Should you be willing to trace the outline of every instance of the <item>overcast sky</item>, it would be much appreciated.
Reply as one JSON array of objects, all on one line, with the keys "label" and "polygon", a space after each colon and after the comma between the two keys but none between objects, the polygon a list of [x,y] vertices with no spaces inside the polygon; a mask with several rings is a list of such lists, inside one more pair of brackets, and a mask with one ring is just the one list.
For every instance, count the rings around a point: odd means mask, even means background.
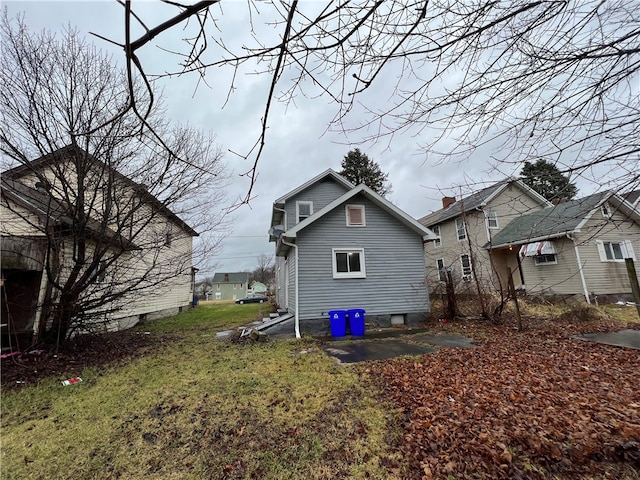
[{"label": "overcast sky", "polygon": [[[460,185],[472,184],[478,188],[518,172],[519,166],[505,165],[500,171],[494,170],[489,160],[493,152],[490,146],[477,151],[462,163],[440,164],[420,153],[420,135],[409,132],[375,144],[358,144],[359,135],[347,136],[326,130],[337,109],[327,98],[310,98],[298,97],[294,105],[276,104],[271,116],[266,146],[258,169],[259,173],[250,205],[244,205],[233,213],[233,230],[225,241],[220,256],[214,261],[217,272],[250,271],[255,267],[258,254],[273,254],[273,245],[268,242],[271,207],[275,199],[328,168],[339,171],[342,158],[350,149],[358,147],[381,165],[393,186],[391,201],[412,216],[420,217],[440,208],[442,195],[460,195]],[[242,74],[235,81],[237,89],[225,105],[231,72],[218,69],[207,71],[206,80],[209,85],[199,85],[196,74],[162,80],[167,113],[172,120],[189,123],[200,128],[215,132],[220,146],[226,152],[226,162],[230,171],[229,204],[246,194],[249,183],[241,174],[250,168],[251,163],[230,152],[247,153],[257,138],[270,76]],[[39,1],[3,2],[11,16],[24,11],[26,24],[33,30],[62,31],[68,24],[87,34],[93,32],[115,40],[122,40],[123,24],[122,6],[111,0],[77,2]],[[230,44],[242,44],[249,35],[247,1],[225,2],[216,34]],[[149,74],[175,70],[176,59],[158,47],[172,50],[182,47],[181,38],[185,33],[179,28],[158,37],[141,55]],[[175,14],[175,9],[166,9],[156,2],[134,2],[134,6],[152,26]],[[361,99],[382,106],[389,100],[393,87],[393,72],[388,73]],[[93,37],[94,44],[114,54],[114,59],[122,63],[122,51],[102,40]],[[594,185],[578,183],[581,196],[591,193]],[[362,121],[357,113],[348,120],[354,125]]]}]

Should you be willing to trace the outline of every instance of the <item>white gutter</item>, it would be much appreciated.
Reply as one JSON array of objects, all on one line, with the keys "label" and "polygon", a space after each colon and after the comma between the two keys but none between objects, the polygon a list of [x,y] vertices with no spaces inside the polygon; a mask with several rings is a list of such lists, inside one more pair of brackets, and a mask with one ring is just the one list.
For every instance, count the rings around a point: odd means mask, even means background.
[{"label": "white gutter", "polygon": [[296,338],[299,339],[301,338],[299,324],[299,307],[298,268],[299,260],[298,253],[298,249],[297,244],[289,243],[282,237],[281,239],[282,243],[286,245],[294,248],[295,254],[295,309],[294,316],[295,330]]},{"label": "white gutter", "polygon": [[580,276],[582,284],[584,296],[588,304],[591,304],[587,286],[585,277],[583,271],[583,266],[581,261],[577,244],[572,234],[567,234],[567,238],[571,240],[573,243]]}]

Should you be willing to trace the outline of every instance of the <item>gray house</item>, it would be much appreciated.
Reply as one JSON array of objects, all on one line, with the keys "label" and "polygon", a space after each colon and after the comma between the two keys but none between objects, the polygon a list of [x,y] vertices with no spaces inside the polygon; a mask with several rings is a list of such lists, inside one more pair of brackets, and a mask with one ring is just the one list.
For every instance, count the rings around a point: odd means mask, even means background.
[{"label": "gray house", "polygon": [[334,171],[329,169],[276,200],[273,205],[270,234],[270,241],[275,242],[276,260],[276,300],[279,306],[295,316],[296,332],[305,331],[313,333],[328,331],[329,323],[328,311],[361,308],[366,311],[365,322],[387,327],[393,324],[416,324],[423,320],[430,311],[423,243],[435,238],[432,232],[407,214],[364,185],[355,187]]}]

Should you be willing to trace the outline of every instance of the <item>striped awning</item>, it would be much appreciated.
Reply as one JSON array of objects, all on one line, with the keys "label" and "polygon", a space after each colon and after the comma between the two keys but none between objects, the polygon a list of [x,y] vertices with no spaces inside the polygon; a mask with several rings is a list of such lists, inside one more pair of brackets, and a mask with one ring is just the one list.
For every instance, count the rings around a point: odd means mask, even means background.
[{"label": "striped awning", "polygon": [[523,245],[519,251],[520,257],[531,257],[541,255],[552,254],[556,254],[555,247],[551,241],[542,241],[540,242],[536,242]]}]

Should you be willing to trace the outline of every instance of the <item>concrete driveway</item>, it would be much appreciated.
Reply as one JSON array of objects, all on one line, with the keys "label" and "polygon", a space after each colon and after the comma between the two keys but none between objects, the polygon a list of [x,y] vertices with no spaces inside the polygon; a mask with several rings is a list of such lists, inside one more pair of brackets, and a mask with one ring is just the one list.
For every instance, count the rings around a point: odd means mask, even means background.
[{"label": "concrete driveway", "polygon": [[339,363],[348,364],[371,360],[381,360],[406,356],[413,356],[436,352],[440,348],[466,348],[475,346],[470,338],[453,335],[435,335],[424,333],[420,333],[402,338],[383,338],[355,340],[347,339],[343,340],[335,339],[323,348],[328,355],[336,359]]},{"label": "concrete driveway", "polygon": [[591,333],[583,334],[573,337],[577,339],[591,341],[604,344],[640,350],[640,330],[625,329],[617,332],[597,333]]}]

